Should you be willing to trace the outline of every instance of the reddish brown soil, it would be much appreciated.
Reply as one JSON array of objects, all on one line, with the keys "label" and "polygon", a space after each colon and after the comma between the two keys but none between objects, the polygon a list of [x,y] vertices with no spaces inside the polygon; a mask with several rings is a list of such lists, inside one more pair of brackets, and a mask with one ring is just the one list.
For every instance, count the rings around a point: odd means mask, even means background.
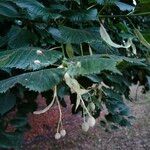
[{"label": "reddish brown soil", "polygon": [[[38,115],[30,114],[29,117],[29,121],[32,128],[32,129],[25,134],[25,140],[28,144],[29,143],[33,140],[37,139],[48,138],[50,137],[53,138],[55,133],[56,133],[57,124],[59,119],[59,111],[57,105],[55,104],[50,110],[45,113]],[[68,103],[67,110],[66,108],[62,108],[63,116],[62,115],[63,121],[64,130],[65,128],[67,131],[67,133],[71,133],[72,130],[78,126],[79,126],[82,121],[81,117],[78,115],[71,115],[71,105],[70,105],[68,100],[67,99]],[[45,101],[43,98],[39,97],[37,101],[40,109],[46,107]]]}]

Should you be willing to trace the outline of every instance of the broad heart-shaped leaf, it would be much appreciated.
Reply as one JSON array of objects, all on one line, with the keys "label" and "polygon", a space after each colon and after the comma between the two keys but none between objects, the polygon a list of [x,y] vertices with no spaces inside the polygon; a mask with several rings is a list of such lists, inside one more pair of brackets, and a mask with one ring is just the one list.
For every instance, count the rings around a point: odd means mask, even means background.
[{"label": "broad heart-shaped leaf", "polygon": [[118,56],[119,52],[118,49],[114,48],[110,46],[105,42],[102,40],[103,41],[95,42],[90,43],[90,45],[93,49],[93,52],[96,52],[96,54],[117,54]]},{"label": "broad heart-shaped leaf", "polygon": [[140,59],[132,58],[121,56],[114,55],[110,55],[109,57],[117,61],[118,63],[118,67],[120,63],[124,62],[130,64],[130,66],[137,66],[135,65],[139,66],[146,67],[148,66],[144,63],[145,59]]},{"label": "broad heart-shaped leaf", "polygon": [[14,49],[22,47],[27,47],[28,45],[28,47],[33,44],[33,43],[37,41],[37,37],[36,34],[35,34],[31,32],[25,28],[21,28],[16,26],[12,26],[10,30],[7,35],[8,41],[8,46],[12,49]]},{"label": "broad heart-shaped leaf", "polygon": [[76,23],[80,22],[93,21],[98,20],[97,14],[97,10],[95,9],[92,9],[88,10],[75,10],[77,11],[73,10],[69,10],[62,12],[63,16],[67,17],[65,18],[68,19],[73,22],[78,22]]},{"label": "broad heart-shaped leaf", "polygon": [[105,70],[110,71],[112,72],[121,74],[121,72],[117,69],[116,64],[117,66],[117,61],[114,60],[116,59],[112,59],[108,57],[103,58],[101,55],[91,55],[93,56],[89,56],[77,57],[70,60],[70,64],[71,64],[68,69],[68,73],[72,76],[85,75],[92,74],[96,74],[100,73],[100,72]]},{"label": "broad heart-shaped leaf", "polygon": [[22,48],[14,50],[9,50],[1,52],[0,53],[0,68],[16,68],[29,70],[33,69],[34,70],[42,68],[50,65],[54,63],[59,59],[63,56],[62,55],[61,52],[52,50],[44,50],[40,48],[36,48],[28,47],[30,48],[26,47],[28,48]]},{"label": "broad heart-shaped leaf", "polygon": [[70,59],[70,66],[68,68],[68,73],[72,76],[84,75],[95,74],[101,73],[103,71],[110,71],[114,73],[121,74],[120,69],[123,70],[124,68],[123,68],[124,66],[120,66],[123,62],[125,65],[125,67],[126,69],[126,64],[130,64],[132,66],[137,65],[145,67],[147,66],[143,63],[142,64],[142,60],[135,59],[124,57],[112,55],[98,55],[97,53],[97,55],[77,57]]},{"label": "broad heart-shaped leaf", "polygon": [[81,29],[76,29],[64,26],[59,26],[59,28],[49,28],[48,32],[50,33],[55,40],[61,43],[70,43],[79,44],[84,42],[89,43],[93,42],[100,41],[102,40],[99,33],[99,28],[95,28]]},{"label": "broad heart-shaped leaf", "polygon": [[23,134],[21,133],[14,132],[12,133],[8,133],[0,132],[0,148],[4,148],[8,149],[13,148],[17,150],[21,148],[20,147],[22,143],[23,138]]},{"label": "broad heart-shaped leaf", "polygon": [[121,100],[112,98],[108,98],[106,102],[106,106],[109,112],[110,112],[115,115],[120,114],[118,115],[127,116],[130,114],[130,111],[127,105]]},{"label": "broad heart-shaped leaf", "polygon": [[2,1],[1,3],[0,1],[0,15],[1,15],[5,17],[12,17],[10,18],[14,17],[17,17],[18,15],[17,9],[11,4],[13,3],[7,2]]},{"label": "broad heart-shaped leaf", "polygon": [[38,71],[26,73],[16,76],[0,81],[0,93],[4,93],[5,92],[9,89],[15,86],[17,83],[22,85],[29,89],[30,90],[41,92],[46,91],[52,88],[56,85],[60,83],[60,81],[62,81],[64,73],[64,70],[59,68],[57,70],[57,68],[55,69],[46,69]]},{"label": "broad heart-shaped leaf", "polygon": [[7,93],[5,94],[0,94],[0,116],[4,115],[5,113],[9,111],[9,110],[15,106],[16,102],[16,98],[13,94]]},{"label": "broad heart-shaped leaf", "polygon": [[45,21],[49,20],[50,19],[54,19],[60,17],[60,15],[59,14],[55,14],[51,13],[46,9],[48,8],[43,7],[45,6],[41,4],[43,3],[40,3],[36,0],[24,0],[26,1],[22,0],[8,0],[11,1],[19,7],[20,7],[21,10],[22,8],[23,13],[27,18],[32,20],[37,19],[41,19]]},{"label": "broad heart-shaped leaf", "polygon": [[135,8],[134,7],[128,4],[126,4],[122,2],[115,2],[116,6],[118,6],[121,11],[131,11]]}]

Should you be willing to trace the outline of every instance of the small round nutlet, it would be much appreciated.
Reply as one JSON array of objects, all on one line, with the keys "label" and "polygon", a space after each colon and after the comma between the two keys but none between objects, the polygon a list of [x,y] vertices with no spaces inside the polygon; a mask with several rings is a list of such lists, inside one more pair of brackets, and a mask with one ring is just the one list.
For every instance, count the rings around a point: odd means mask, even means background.
[{"label": "small round nutlet", "polygon": [[90,108],[93,112],[95,109],[95,105],[92,101],[89,105]]},{"label": "small round nutlet", "polygon": [[57,140],[61,138],[61,134],[57,132],[55,135],[55,139]]},{"label": "small round nutlet", "polygon": [[34,64],[38,64],[37,65],[42,63],[38,60],[36,60],[35,59]]},{"label": "small round nutlet", "polygon": [[96,121],[94,117],[89,117],[87,121],[88,125],[91,127],[93,127],[95,125]]},{"label": "small round nutlet", "polygon": [[77,62],[77,67],[81,68],[79,67],[81,67],[81,62]]},{"label": "small round nutlet", "polygon": [[23,24],[21,20],[15,20],[15,23],[20,26]]},{"label": "small round nutlet", "polygon": [[60,133],[63,138],[66,134],[66,130],[62,129],[60,132]]},{"label": "small round nutlet", "polygon": [[36,51],[37,55],[42,55],[44,53],[40,50],[38,50]]},{"label": "small round nutlet", "polygon": [[89,124],[87,122],[83,122],[85,123],[82,123],[82,130],[86,132],[89,130]]}]

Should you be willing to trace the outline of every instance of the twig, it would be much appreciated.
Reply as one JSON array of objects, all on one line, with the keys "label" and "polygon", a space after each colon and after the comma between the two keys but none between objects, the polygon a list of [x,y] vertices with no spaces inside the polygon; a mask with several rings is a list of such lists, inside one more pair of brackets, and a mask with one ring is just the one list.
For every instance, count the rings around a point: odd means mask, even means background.
[{"label": "twig", "polygon": [[62,125],[61,121],[62,123],[62,113],[60,105],[60,103],[57,96],[56,97],[56,101],[58,105],[59,113],[59,119],[57,129],[57,134],[59,132],[60,124]]}]

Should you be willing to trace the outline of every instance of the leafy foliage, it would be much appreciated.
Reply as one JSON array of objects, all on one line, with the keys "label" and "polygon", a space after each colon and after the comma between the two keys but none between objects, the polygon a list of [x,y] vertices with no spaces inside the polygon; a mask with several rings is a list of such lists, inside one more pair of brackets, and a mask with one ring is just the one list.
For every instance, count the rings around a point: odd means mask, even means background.
[{"label": "leafy foliage", "polygon": [[16,76],[12,77],[11,78],[0,81],[0,93],[6,92],[9,88],[11,88],[17,84],[18,83],[24,86],[30,90],[41,92],[51,89],[52,87],[56,85],[62,80],[63,76],[63,70],[59,69],[46,69],[38,71],[34,72],[26,73]]},{"label": "leafy foliage", "polygon": [[0,115],[2,116],[3,115],[15,106],[16,102],[16,97],[14,95],[10,94],[4,95],[6,94],[1,94],[0,97]]},{"label": "leafy foliage", "polygon": [[[38,48],[22,48],[14,50],[9,50],[1,52],[0,53],[0,67],[3,68],[15,68],[29,70],[36,70],[51,65],[59,60],[62,56],[60,52],[56,51],[47,50],[43,50]],[[40,61],[38,62],[40,63],[36,63],[36,60]]]},{"label": "leafy foliage", "polygon": [[[70,95],[70,100],[73,105],[72,109],[72,113],[77,113],[80,111],[87,117],[92,116],[98,118],[101,111],[107,111],[101,123],[106,129],[117,128],[120,126],[127,126],[131,125],[130,121],[132,115],[123,97],[129,100],[130,85],[138,81],[145,86],[145,90],[149,89],[148,81],[150,73],[149,25],[149,0],[140,0],[138,4],[134,5],[131,1],[109,0],[74,0],[70,1],[62,0],[55,0],[51,1],[45,0],[0,0],[0,94],[0,140],[0,147],[5,148],[11,148],[20,149],[24,132],[28,129],[27,114],[35,111],[37,107],[35,101],[39,92],[47,99],[49,109],[55,100],[63,106],[66,107],[64,99],[64,95]],[[9,124],[16,129],[11,133],[5,132]],[[15,117],[9,120],[5,118],[11,112],[16,112]]]}]

